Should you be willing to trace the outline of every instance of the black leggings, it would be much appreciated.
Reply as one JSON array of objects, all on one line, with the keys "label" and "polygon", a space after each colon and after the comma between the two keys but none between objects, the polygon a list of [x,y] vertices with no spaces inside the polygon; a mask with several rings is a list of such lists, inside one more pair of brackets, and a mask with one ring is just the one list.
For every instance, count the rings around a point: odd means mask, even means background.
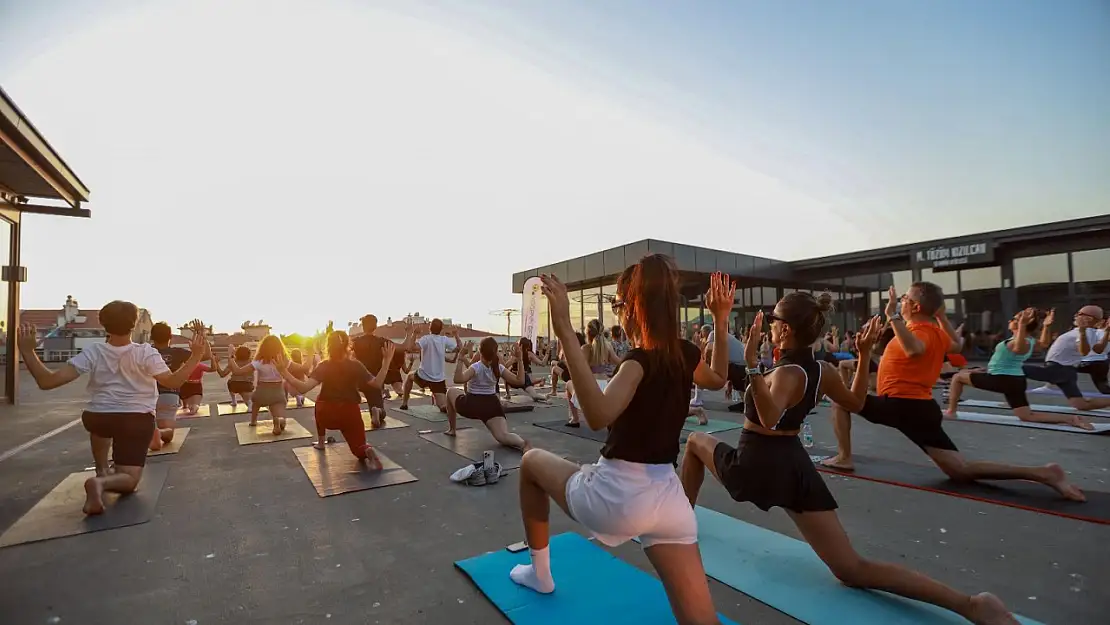
[{"label": "black leggings", "polygon": [[1088,374],[1099,392],[1105,394],[1110,394],[1110,382],[1108,382],[1108,373],[1110,373],[1110,361],[1106,360],[1081,363],[1077,368],[1078,372]]}]

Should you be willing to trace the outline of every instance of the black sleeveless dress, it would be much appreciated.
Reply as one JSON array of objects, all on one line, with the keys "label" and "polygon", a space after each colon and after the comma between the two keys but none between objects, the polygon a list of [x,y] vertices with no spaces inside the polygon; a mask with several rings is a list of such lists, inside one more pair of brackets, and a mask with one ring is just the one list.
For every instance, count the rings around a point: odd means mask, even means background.
[{"label": "black sleeveless dress", "polygon": [[[781,436],[767,435],[746,429],[742,432],[736,449],[721,441],[714,450],[714,467],[723,485],[735,501],[749,501],[764,511],[776,506],[798,513],[835,510],[838,506],[814,465],[809,453],[797,436]],[[798,367],[806,374],[806,388],[799,402],[785,410],[774,429],[786,431],[800,429],[806,417],[819,401],[822,370],[820,363],[814,359],[812,348],[784,350],[779,360],[767,374],[777,368]],[[750,388],[745,395],[745,413],[748,420],[760,424]]]}]

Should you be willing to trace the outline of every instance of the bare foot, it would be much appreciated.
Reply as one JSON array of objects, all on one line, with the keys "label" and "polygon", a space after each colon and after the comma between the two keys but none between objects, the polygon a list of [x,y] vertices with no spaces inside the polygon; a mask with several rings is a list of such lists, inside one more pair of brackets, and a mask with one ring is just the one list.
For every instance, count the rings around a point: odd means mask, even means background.
[{"label": "bare foot", "polygon": [[1054,463],[1050,463],[1044,467],[1047,477],[1045,484],[1056,490],[1066,499],[1078,502],[1085,502],[1086,498],[1080,489],[1068,482],[1066,474],[1060,465]]},{"label": "bare foot", "polygon": [[944,411],[944,418],[949,419],[958,419],[958,411],[948,409]]},{"label": "bare foot", "polygon": [[368,465],[371,470],[382,471],[383,466],[375,451],[368,444],[365,449],[366,455],[366,460]]},{"label": "bare foot", "polygon": [[279,420],[275,418],[272,421],[273,428],[272,429],[272,434],[276,436],[281,434],[281,430]]},{"label": "bare foot", "polygon": [[401,406],[400,404],[399,410],[406,411],[404,410],[408,410],[408,405],[406,404],[402,404]]},{"label": "bare foot", "polygon": [[149,445],[149,451],[158,451],[162,449],[163,443],[161,438],[161,434],[160,430],[156,429],[155,430]]},{"label": "bare foot", "polygon": [[83,512],[87,515],[98,515],[104,513],[103,494],[103,487],[100,481],[95,478],[90,478],[85,481],[84,486],[86,494],[86,502],[83,507]]},{"label": "bare foot", "polygon": [[970,621],[978,625],[1018,625],[1019,621],[1011,614],[1000,599],[991,593],[981,593],[971,597],[971,613],[968,617]]},{"label": "bare foot", "polygon": [[287,420],[284,416],[278,419],[278,420],[280,432],[284,432],[286,428],[286,424]]},{"label": "bare foot", "polygon": [[821,466],[841,471],[849,472],[854,471],[854,464],[850,458],[844,458],[839,455],[820,462]]},{"label": "bare foot", "polygon": [[249,428],[250,427],[254,427],[258,426],[257,421],[252,421],[248,423]]},{"label": "bare foot", "polygon": [[522,439],[525,441],[520,449],[522,454],[525,453],[533,448],[532,444],[526,439]]},{"label": "bare foot", "polygon": [[455,429],[449,429],[444,432],[444,434],[451,437],[455,437],[457,434]]},{"label": "bare foot", "polygon": [[1075,415],[1070,418],[1069,424],[1075,427],[1090,431],[1092,431],[1095,429],[1091,422],[1083,416]]}]

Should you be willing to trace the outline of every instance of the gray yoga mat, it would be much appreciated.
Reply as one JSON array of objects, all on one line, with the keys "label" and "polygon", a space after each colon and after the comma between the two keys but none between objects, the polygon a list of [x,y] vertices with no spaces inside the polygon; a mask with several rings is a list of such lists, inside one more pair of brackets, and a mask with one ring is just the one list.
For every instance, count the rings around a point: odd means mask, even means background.
[{"label": "gray yoga mat", "polygon": [[457,436],[451,437],[441,432],[421,434],[420,438],[449,450],[473,462],[477,462],[483,460],[483,451],[494,451],[495,461],[501,464],[503,470],[519,469],[522,455],[519,451],[500,445],[484,427],[482,428],[460,428],[456,430]]},{"label": "gray yoga mat", "polygon": [[294,448],[294,452],[301,466],[320,497],[324,497],[418,481],[416,477],[384,455],[379,451],[375,450],[383,467],[381,471],[371,470],[366,463],[355,458],[345,444],[328,444],[324,450],[318,450],[313,447]]}]

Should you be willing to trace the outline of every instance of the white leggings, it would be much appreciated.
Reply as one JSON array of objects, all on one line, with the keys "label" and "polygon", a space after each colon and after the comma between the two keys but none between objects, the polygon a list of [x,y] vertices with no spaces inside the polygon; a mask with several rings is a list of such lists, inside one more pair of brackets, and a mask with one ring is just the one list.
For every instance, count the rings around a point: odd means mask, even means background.
[{"label": "white leggings", "polygon": [[599,541],[611,547],[615,547],[639,536],[644,547],[660,544],[693,544],[697,542],[697,528],[696,517],[673,466],[669,464],[645,464],[602,458],[597,463],[584,466],[568,480],[565,493],[568,507],[574,519],[593,534]]}]

